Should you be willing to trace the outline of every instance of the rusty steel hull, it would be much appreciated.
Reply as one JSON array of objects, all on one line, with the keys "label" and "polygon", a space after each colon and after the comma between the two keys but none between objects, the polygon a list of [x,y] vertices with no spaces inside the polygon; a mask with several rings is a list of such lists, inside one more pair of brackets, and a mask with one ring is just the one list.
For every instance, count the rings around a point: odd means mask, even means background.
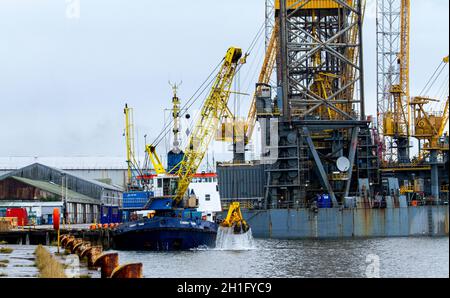
[{"label": "rusty steel hull", "polygon": [[244,210],[243,215],[251,227],[254,236],[258,238],[291,239],[312,239],[374,237],[396,237],[419,236],[449,236],[449,206],[421,206],[415,207],[380,209],[319,209],[318,214],[307,209],[273,210]]}]

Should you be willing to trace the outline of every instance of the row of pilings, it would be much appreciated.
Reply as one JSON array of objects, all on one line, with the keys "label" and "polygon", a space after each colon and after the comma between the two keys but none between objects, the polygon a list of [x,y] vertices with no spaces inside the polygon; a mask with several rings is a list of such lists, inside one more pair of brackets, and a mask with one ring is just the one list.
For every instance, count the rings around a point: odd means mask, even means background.
[{"label": "row of pilings", "polygon": [[142,263],[136,263],[120,265],[119,262],[119,254],[115,252],[110,253],[104,252],[102,246],[91,245],[91,241],[85,241],[81,238],[77,238],[72,235],[63,235],[60,240],[60,244],[66,251],[79,256],[80,260],[87,260],[88,269],[93,270],[100,268],[101,274],[101,278],[143,278],[143,267]]}]

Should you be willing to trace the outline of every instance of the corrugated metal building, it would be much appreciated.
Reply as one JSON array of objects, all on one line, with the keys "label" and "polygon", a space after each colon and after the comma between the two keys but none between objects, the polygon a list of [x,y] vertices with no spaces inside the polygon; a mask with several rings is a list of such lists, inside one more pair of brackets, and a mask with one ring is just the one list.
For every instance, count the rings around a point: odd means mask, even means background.
[{"label": "corrugated metal building", "polygon": [[115,157],[95,156],[91,157],[85,156],[77,156],[73,157],[0,157],[0,176],[13,172],[28,165],[36,163],[43,164],[58,169],[64,170],[64,171],[79,177],[89,180],[95,180],[105,182],[125,188],[127,179],[127,164],[124,157]]},{"label": "corrugated metal building", "polygon": [[[91,180],[87,180],[64,171],[37,163],[9,173],[0,177],[0,207],[10,207],[12,202],[15,206],[20,206],[20,202],[28,203],[31,202],[39,203],[46,202],[64,202],[67,214],[67,220],[71,223],[91,223],[95,221],[99,222],[100,207],[105,206],[121,206],[122,189],[114,186]],[[45,221],[46,215],[42,211],[37,213],[39,218]]]},{"label": "corrugated metal building", "polygon": [[238,165],[224,164],[219,163],[217,166],[217,171],[219,183],[219,189],[220,195],[223,200],[256,200],[264,198],[264,181],[265,183],[264,174],[264,166],[256,162]]}]

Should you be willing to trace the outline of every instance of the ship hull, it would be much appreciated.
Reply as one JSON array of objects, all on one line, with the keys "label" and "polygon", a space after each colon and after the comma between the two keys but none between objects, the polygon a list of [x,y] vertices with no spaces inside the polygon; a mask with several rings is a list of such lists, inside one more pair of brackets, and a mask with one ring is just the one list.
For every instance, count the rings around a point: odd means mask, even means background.
[{"label": "ship hull", "polygon": [[186,250],[205,247],[214,248],[217,234],[217,224],[203,221],[192,221],[180,220],[176,218],[158,218],[154,219],[124,224],[113,234],[113,248],[120,250],[134,250],[163,251]]}]

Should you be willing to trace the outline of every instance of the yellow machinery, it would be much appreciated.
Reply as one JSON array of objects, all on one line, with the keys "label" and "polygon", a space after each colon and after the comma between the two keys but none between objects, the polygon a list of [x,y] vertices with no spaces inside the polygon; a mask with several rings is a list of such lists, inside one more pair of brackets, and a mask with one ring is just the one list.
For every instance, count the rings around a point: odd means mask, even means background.
[{"label": "yellow machinery", "polygon": [[[434,102],[441,102],[437,99],[422,96],[414,97],[411,102],[411,105],[413,109],[414,137],[421,141],[426,141],[422,149],[427,151],[431,151],[435,150],[440,151],[449,151],[449,144],[444,140],[442,143],[441,138],[444,134],[447,124],[449,116],[449,100],[448,94],[442,111],[430,111],[426,109],[428,105]],[[447,55],[443,60],[436,73],[440,72],[442,67],[449,64],[449,58]]]},{"label": "yellow machinery", "polygon": [[236,234],[246,233],[249,229],[249,227],[247,223],[244,219],[241,212],[240,207],[240,203],[238,202],[235,202],[231,203],[228,211],[227,216],[224,221],[220,224],[222,227],[229,228],[233,228],[233,232]]},{"label": "yellow machinery", "polygon": [[[421,146],[420,147],[420,156],[424,156],[424,150],[429,156],[429,162],[431,166],[431,189],[432,197],[438,201],[440,196],[441,187],[438,166],[438,155],[449,150],[449,139],[448,135],[444,135],[448,120],[449,114],[449,108],[448,85],[447,86],[447,98],[442,111],[435,112],[427,111],[426,106],[432,102],[440,102],[437,100],[422,96],[414,97],[411,103],[414,111],[413,115],[414,125],[414,135],[419,141],[419,145],[423,141],[428,142]],[[448,65],[449,57],[445,57],[434,74],[426,86],[424,92],[428,93],[431,88],[437,80],[444,68]]]},{"label": "yellow machinery", "polygon": [[163,174],[167,174],[166,170],[161,161],[156,151],[156,148],[152,145],[146,145],[146,152],[155,170],[156,174],[160,175]]},{"label": "yellow machinery", "polygon": [[[287,4],[288,9],[333,9],[340,8],[343,6],[337,2],[339,1],[329,0],[316,0],[312,1],[308,0],[287,0],[286,6]],[[280,8],[280,0],[276,0],[275,3],[275,7],[278,11]],[[344,1],[341,2],[345,2],[348,5],[352,6],[352,0],[348,0]]]}]

